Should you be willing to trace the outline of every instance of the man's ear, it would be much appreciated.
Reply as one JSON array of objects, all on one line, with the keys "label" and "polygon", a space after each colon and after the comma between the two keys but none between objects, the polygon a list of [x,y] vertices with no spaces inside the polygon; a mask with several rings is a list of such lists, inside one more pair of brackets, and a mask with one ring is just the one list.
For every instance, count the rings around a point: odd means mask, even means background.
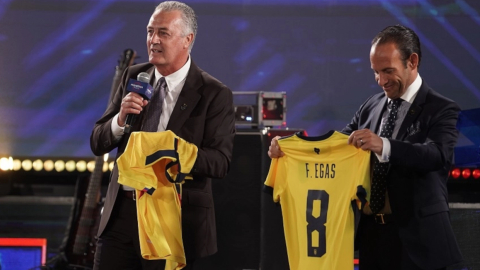
[{"label": "man's ear", "polygon": [[410,67],[412,69],[416,69],[418,66],[419,61],[419,57],[417,53],[412,53],[409,58],[408,61],[408,67]]},{"label": "man's ear", "polygon": [[185,40],[184,49],[187,49],[193,41],[194,34],[192,33],[191,33],[187,35]]}]

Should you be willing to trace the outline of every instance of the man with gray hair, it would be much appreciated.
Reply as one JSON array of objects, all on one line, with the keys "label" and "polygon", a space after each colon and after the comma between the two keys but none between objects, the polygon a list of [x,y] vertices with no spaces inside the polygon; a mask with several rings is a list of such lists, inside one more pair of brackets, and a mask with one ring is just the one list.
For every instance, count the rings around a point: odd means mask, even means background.
[{"label": "man with gray hair", "polygon": [[[235,132],[233,98],[231,90],[219,81],[195,65],[190,55],[197,31],[197,23],[194,11],[186,4],[174,1],[166,1],[157,6],[150,18],[147,28],[147,36],[146,43],[150,62],[131,66],[125,71],[118,89],[112,97],[104,114],[95,124],[91,137],[91,147],[94,154],[99,156],[118,148],[117,158],[124,153],[131,133],[125,130],[128,115],[135,115],[137,119],[131,126],[131,131],[141,131],[158,132],[169,130],[182,139],[198,147],[197,158],[189,174],[193,176],[193,180],[185,180],[181,192],[181,231],[187,264],[186,269],[193,269],[193,261],[197,258],[211,255],[217,251],[215,222],[211,182],[211,178],[223,178],[229,170]],[[165,260],[145,260],[141,255],[135,199],[139,197],[131,186],[118,184],[118,169],[115,163],[110,180],[98,233],[98,241],[94,269],[165,269]],[[128,79],[135,79],[141,71],[150,74],[150,84],[157,86],[150,102],[135,92],[127,92]]]}]

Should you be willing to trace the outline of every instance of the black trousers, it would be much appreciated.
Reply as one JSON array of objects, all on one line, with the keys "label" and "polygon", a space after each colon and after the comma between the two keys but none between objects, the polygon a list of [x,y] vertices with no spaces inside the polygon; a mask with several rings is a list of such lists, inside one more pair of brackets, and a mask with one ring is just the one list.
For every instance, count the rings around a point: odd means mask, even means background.
[{"label": "black trousers", "polygon": [[[98,239],[95,260],[94,270],[128,269],[137,270],[164,270],[165,266],[165,260],[147,260],[142,258],[140,248],[136,210],[136,204],[134,200],[125,196],[122,190],[120,190],[109,221],[101,237]],[[186,267],[182,270],[193,270],[193,260],[189,260]]]},{"label": "black trousers", "polygon": [[[397,224],[391,219],[389,219],[387,224],[378,224],[373,217],[362,214],[357,233],[357,242],[359,250],[359,270],[422,270],[422,268],[418,267],[410,258],[407,251],[404,246],[403,246],[399,237],[399,232]],[[445,267],[437,270],[447,269]]]}]

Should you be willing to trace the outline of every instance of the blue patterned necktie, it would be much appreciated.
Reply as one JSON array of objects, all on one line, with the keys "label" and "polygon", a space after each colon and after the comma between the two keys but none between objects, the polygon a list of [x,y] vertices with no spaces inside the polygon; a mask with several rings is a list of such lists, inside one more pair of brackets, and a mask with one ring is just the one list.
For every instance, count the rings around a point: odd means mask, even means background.
[{"label": "blue patterned necktie", "polygon": [[167,86],[164,77],[161,77],[158,82],[154,90],[154,94],[149,102],[149,104],[145,113],[144,120],[142,128],[142,131],[153,132],[158,131],[158,127],[162,111],[163,103],[165,98],[166,90]]},{"label": "blue patterned necktie", "polygon": [[[372,185],[371,190],[370,207],[373,213],[377,213],[383,208],[385,203],[386,185],[386,177],[388,170],[389,166],[389,162],[380,163],[376,157],[375,159],[373,169]],[[388,116],[387,120],[383,123],[380,135],[380,137],[391,138],[394,128],[397,117],[398,108],[403,100],[399,98],[391,101],[391,109]]]}]

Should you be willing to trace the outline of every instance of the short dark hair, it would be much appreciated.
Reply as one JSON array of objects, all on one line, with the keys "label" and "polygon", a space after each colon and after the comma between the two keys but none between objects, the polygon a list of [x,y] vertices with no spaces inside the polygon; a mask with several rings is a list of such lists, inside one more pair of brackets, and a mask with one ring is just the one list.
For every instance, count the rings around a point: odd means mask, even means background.
[{"label": "short dark hair", "polygon": [[372,46],[381,44],[392,43],[396,44],[398,50],[400,51],[402,59],[401,59],[405,67],[407,66],[407,60],[411,54],[416,53],[419,59],[418,66],[419,68],[421,61],[422,55],[421,50],[421,46],[420,41],[416,33],[411,29],[407,27],[400,25],[393,26],[389,26],[381,31],[373,38],[372,42]]}]

